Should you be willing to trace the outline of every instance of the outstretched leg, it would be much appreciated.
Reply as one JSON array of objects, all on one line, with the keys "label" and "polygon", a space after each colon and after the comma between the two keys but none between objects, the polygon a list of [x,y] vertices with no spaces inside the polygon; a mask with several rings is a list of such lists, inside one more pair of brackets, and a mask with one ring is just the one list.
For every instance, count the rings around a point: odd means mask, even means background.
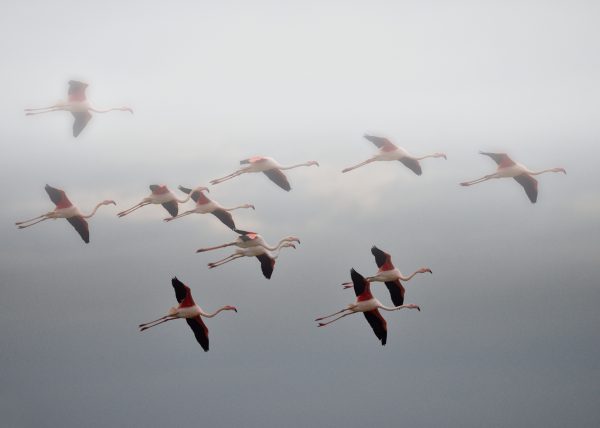
[{"label": "outstretched leg", "polygon": [[210,269],[217,267],[234,260],[245,256],[234,254],[216,262],[210,263],[208,265]]},{"label": "outstretched leg", "polygon": [[47,110],[41,111],[32,112],[30,111],[25,114],[27,115],[35,115],[47,113],[57,111],[61,111],[64,109],[60,108],[52,108]]},{"label": "outstretched leg", "polygon": [[153,324],[144,326],[145,327],[140,327],[140,332],[144,331],[148,329],[156,326],[169,321],[177,319],[177,317],[169,317]]},{"label": "outstretched leg", "polygon": [[468,186],[480,183],[496,177],[496,175],[495,174],[491,174],[474,180],[460,183],[461,186]]},{"label": "outstretched leg", "polygon": [[358,312],[348,312],[350,313],[346,313],[330,321],[323,323],[319,322],[317,327],[321,327],[326,326],[344,317]]},{"label": "outstretched leg", "polygon": [[49,219],[53,217],[43,217],[43,218],[32,223],[27,224],[23,224],[19,225],[18,226],[19,229],[23,229],[34,225]]},{"label": "outstretched leg", "polygon": [[245,171],[242,169],[240,169],[224,177],[210,181],[210,184],[214,185],[228,180],[240,175]]},{"label": "outstretched leg", "polygon": [[189,211],[187,211],[174,217],[168,218],[163,219],[163,221],[168,222],[181,217],[186,216],[195,212],[196,211],[191,210]]},{"label": "outstretched leg", "polygon": [[315,321],[321,321],[321,320],[329,318],[342,313],[346,311],[350,311],[352,309],[346,308],[330,315],[325,316],[315,319]]},{"label": "outstretched leg", "polygon": [[354,166],[346,168],[342,170],[342,173],[345,173],[360,167],[375,161],[375,159],[371,158]]},{"label": "outstretched leg", "polygon": [[15,223],[15,225],[19,225],[32,222],[33,221],[37,220],[41,218],[46,217],[48,216],[47,212],[46,214],[41,215],[34,218],[18,222]]},{"label": "outstretched leg", "polygon": [[142,202],[126,210],[122,211],[117,214],[120,217],[122,217],[129,214],[134,211],[144,206],[149,204],[149,202]]},{"label": "outstretched leg", "polygon": [[229,243],[217,246],[204,248],[199,248],[201,249],[196,250],[196,253],[199,253],[214,250],[231,246],[235,245],[235,242],[230,242],[232,243]]}]

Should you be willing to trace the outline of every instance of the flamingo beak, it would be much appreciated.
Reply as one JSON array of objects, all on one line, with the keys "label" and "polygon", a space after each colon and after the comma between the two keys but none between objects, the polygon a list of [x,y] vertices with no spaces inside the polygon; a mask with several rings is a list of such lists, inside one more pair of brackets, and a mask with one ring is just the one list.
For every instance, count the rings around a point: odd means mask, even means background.
[{"label": "flamingo beak", "polygon": [[109,199],[108,204],[112,204],[116,206],[117,205],[115,201],[114,200],[110,200]]},{"label": "flamingo beak", "polygon": [[567,173],[565,169],[561,169],[561,173],[562,171],[566,176]]},{"label": "flamingo beak", "polygon": [[202,187],[198,188],[198,190],[203,191],[205,191],[210,193],[210,189],[206,187]]}]

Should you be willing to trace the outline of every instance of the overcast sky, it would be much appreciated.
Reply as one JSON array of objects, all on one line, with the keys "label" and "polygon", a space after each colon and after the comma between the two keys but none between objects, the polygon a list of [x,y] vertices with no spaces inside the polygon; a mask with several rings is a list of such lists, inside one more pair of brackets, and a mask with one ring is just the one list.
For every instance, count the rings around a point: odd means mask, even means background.
[{"label": "overcast sky", "polygon": [[[600,192],[597,172],[600,132],[600,5],[594,1],[299,1],[144,2],[8,1],[0,5],[0,179],[6,195],[0,217],[0,425],[8,427],[124,427],[128,426],[299,427],[531,427],[600,426],[600,362]],[[253,203],[257,209],[234,212],[238,227],[258,231],[272,244],[284,235],[299,235],[302,245],[281,255],[270,282],[261,276],[258,261],[246,258],[211,271],[205,265],[232,252],[193,253],[196,248],[231,241],[236,236],[212,216],[194,215],[165,225],[165,210],[153,205],[120,220],[114,215],[149,194],[148,184],[199,186],[235,170],[240,159],[255,155],[272,156],[285,165],[317,159],[322,166],[288,171],[293,190],[287,194],[260,175],[248,175],[211,187],[210,196],[225,205]],[[434,271],[407,282],[407,302],[420,304],[422,311],[387,312],[388,345],[381,347],[361,314],[319,330],[312,319],[338,310],[354,300],[353,292],[341,289],[352,267],[367,276],[377,270],[369,249],[374,244],[391,253],[395,263],[406,275],[425,265]],[[169,281],[174,274],[191,287],[197,304],[210,311],[227,303],[240,309],[208,320],[212,350],[204,354],[184,321],[174,321],[140,335],[136,324],[161,316],[176,301]],[[103,207],[90,222],[91,244],[85,245],[64,219],[19,231],[13,224],[54,208],[43,189],[46,183],[65,190],[73,202],[86,212],[102,199],[116,199],[118,207]],[[88,98],[97,108],[130,105],[136,112],[96,115],[78,139],[71,138],[71,116],[64,112],[26,118],[23,108],[49,105],[65,97],[69,78],[89,81]],[[504,151],[534,170],[563,166],[569,173],[541,175],[538,204],[532,205],[514,180],[500,180],[462,189],[457,183],[492,172],[496,165],[477,151]],[[449,159],[426,159],[420,178],[397,162],[372,164],[344,175],[340,171],[376,152],[363,133],[386,136],[416,155],[445,151]],[[373,292],[387,305],[390,301],[384,286],[376,285]]]}]

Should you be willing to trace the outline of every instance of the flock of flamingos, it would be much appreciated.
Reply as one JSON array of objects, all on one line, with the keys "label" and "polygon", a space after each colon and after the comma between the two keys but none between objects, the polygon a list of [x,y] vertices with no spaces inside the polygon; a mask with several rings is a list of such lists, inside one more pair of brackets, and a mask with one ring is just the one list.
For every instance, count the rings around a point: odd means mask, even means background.
[{"label": "flock of flamingos", "polygon": [[[209,268],[214,268],[243,257],[256,257],[260,262],[262,273],[268,280],[271,276],[281,249],[294,247],[300,240],[293,236],[285,237],[272,247],[258,233],[237,229],[231,211],[239,209],[255,209],[248,203],[228,208],[209,198],[206,194],[210,192],[208,188],[200,186],[193,189],[179,186],[179,190],[186,195],[180,199],[164,185],[149,185],[151,193],[134,206],[118,213],[118,217],[123,217],[147,205],[161,205],[171,215],[164,220],[168,222],[192,214],[212,214],[239,236],[235,240],[218,246],[198,249],[198,253],[234,246],[236,250],[229,256],[208,264]],[[356,295],[355,302],[336,312],[316,319],[319,327],[325,326],[349,315],[363,313],[381,344],[385,346],[387,338],[387,323],[378,310],[393,311],[404,309],[421,309],[416,304],[404,304],[405,289],[400,281],[408,281],[419,273],[433,273],[429,268],[422,268],[406,277],[394,266],[389,254],[374,246],[370,250],[379,269],[373,276],[365,277],[351,269],[351,282],[343,284],[344,288],[353,288]],[[175,277],[172,281],[176,299],[179,304],[169,309],[167,315],[139,325],[140,331],[177,319],[184,318],[193,331],[198,342],[206,352],[209,348],[208,329],[201,318],[211,318],[223,311],[238,311],[234,306],[224,306],[212,313],[205,312],[194,302],[190,289]],[[15,223],[21,230],[51,219],[64,218],[73,226],[85,243],[89,243],[89,231],[87,219],[91,218],[102,205],[117,205],[113,200],[105,200],[97,204],[90,214],[85,215],[76,206],[72,204],[63,190],[46,185],[45,189],[55,206],[54,210],[28,220]],[[523,187],[527,196],[533,204],[537,201],[538,183],[534,176],[550,172],[567,174],[563,168],[552,168],[534,172],[521,164],[514,162],[507,154],[480,152],[492,159],[498,165],[495,172],[474,180],[460,183],[461,186],[469,186],[500,178],[512,178]],[[133,112],[128,106],[102,110],[93,108],[86,99],[87,84],[79,81],[69,81],[68,100],[44,108],[26,109],[27,115],[34,115],[58,111],[69,111],[74,117],[73,136],[78,137],[92,117],[92,113],[104,113],[115,110]],[[209,183],[215,185],[247,173],[263,173],[273,182],[285,191],[291,191],[290,183],[283,171],[305,166],[320,166],[315,160],[289,166],[283,166],[270,157],[257,156],[240,161],[241,169]],[[447,158],[443,152],[420,157],[416,157],[384,138],[366,135],[364,137],[379,149],[375,155],[361,163],[344,169],[344,173],[376,161],[398,161],[418,175],[422,174],[420,161],[429,158]],[[388,290],[393,306],[386,306],[373,296],[370,286],[374,282],[383,282]],[[179,205],[191,200],[196,204],[193,209],[179,213]]]}]

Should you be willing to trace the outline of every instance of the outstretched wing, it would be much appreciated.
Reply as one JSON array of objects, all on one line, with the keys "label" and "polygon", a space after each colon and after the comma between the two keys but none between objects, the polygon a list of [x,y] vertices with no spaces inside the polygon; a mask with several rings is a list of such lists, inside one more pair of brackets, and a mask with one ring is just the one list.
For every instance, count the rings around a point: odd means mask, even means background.
[{"label": "outstretched wing", "polygon": [[356,271],[353,269],[351,269],[351,277],[354,287],[355,295],[358,296],[362,294],[365,290],[368,284],[364,277]]},{"label": "outstretched wing", "polygon": [[79,234],[85,243],[89,243],[89,229],[87,221],[83,217],[79,216],[74,216],[72,217],[68,217],[67,220],[75,229]]},{"label": "outstretched wing", "polygon": [[375,246],[371,247],[371,252],[375,258],[376,263],[378,267],[378,268],[382,268],[383,266],[387,264],[386,268],[389,269],[393,269],[394,267],[391,261],[391,256],[387,253],[381,250]]},{"label": "outstretched wing", "polygon": [[266,176],[272,181],[280,187],[286,191],[291,191],[291,186],[287,179],[285,175],[281,170],[277,169],[271,169],[269,170],[263,171]]},{"label": "outstretched wing", "polygon": [[80,134],[90,120],[91,120],[92,116],[88,111],[81,112],[71,112],[75,120],[74,121],[72,131],[73,129],[73,136],[76,137]]},{"label": "outstretched wing", "polygon": [[190,294],[190,289],[184,284],[176,277],[173,277],[171,282],[175,292],[177,302],[180,303]]},{"label": "outstretched wing", "polygon": [[374,332],[378,339],[381,341],[382,345],[386,345],[387,335],[387,324],[385,320],[381,315],[377,309],[371,310],[373,311],[364,312],[364,315]]},{"label": "outstretched wing", "polygon": [[64,191],[60,189],[54,188],[46,184],[45,189],[51,200],[58,208],[64,208],[68,207],[72,205],[66,195]]},{"label": "outstretched wing", "polygon": [[537,199],[538,191],[538,184],[537,180],[528,174],[522,174],[515,177],[514,178],[524,189],[528,197],[532,203],[536,203]]},{"label": "outstretched wing", "polygon": [[235,224],[232,215],[228,212],[222,209],[217,209],[213,211],[212,210],[211,214],[215,215],[218,219],[228,227],[233,230],[235,230]]},{"label": "outstretched wing", "polygon": [[68,81],[69,86],[68,93],[68,97],[69,101],[85,101],[86,97],[85,91],[88,85],[83,82],[72,80]]},{"label": "outstretched wing", "polygon": [[405,289],[399,280],[395,280],[397,281],[392,281],[384,282],[389,292],[392,301],[395,306],[400,306],[404,304],[404,299]]},{"label": "outstretched wing", "polygon": [[501,153],[481,152],[480,150],[480,154],[488,156],[494,160],[498,166],[506,167],[514,165],[516,163],[505,153]]},{"label": "outstretched wing", "polygon": [[257,233],[238,229],[234,229],[235,232],[241,235],[240,239],[245,242],[251,241],[257,237],[258,235]]},{"label": "outstretched wing", "polygon": [[385,151],[390,151],[395,150],[398,148],[386,138],[374,136],[366,135],[364,135],[364,138],[373,143],[377,147],[384,150]]},{"label": "outstretched wing", "polygon": [[420,176],[422,174],[422,170],[419,161],[413,158],[407,157],[405,157],[398,160],[402,163],[416,174]]},{"label": "outstretched wing", "polygon": [[271,258],[266,252],[262,254],[255,257],[260,261],[261,265],[261,269],[264,276],[268,279],[270,279],[272,275],[274,269],[275,263],[275,259]]},{"label": "outstretched wing", "polygon": [[178,205],[177,201],[173,200],[161,204],[169,213],[172,217],[173,217],[177,216],[178,212]]},{"label": "outstretched wing", "polygon": [[208,330],[206,326],[202,320],[200,316],[193,318],[186,318],[186,321],[194,333],[196,339],[201,346],[206,353],[209,349],[209,345]]}]

